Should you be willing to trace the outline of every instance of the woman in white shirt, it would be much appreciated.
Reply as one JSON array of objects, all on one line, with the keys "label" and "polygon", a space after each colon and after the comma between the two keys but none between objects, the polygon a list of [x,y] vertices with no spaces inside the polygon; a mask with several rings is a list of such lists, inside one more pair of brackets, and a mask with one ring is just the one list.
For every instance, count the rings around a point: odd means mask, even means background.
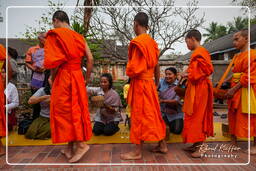
[{"label": "woman in white shirt", "polygon": [[[15,85],[8,80],[8,83],[4,91],[7,100],[7,104],[5,106],[8,111],[8,129],[10,132],[17,123],[17,120],[15,114],[15,110],[19,105],[19,98],[18,91]],[[6,80],[5,73],[2,73],[3,78],[4,82]]]}]

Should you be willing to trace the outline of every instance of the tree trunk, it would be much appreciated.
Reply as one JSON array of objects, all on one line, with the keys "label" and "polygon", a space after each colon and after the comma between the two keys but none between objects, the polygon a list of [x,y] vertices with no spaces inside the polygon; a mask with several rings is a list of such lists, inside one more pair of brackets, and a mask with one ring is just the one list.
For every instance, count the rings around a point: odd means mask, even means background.
[{"label": "tree trunk", "polygon": [[[86,34],[83,36],[87,35],[89,29],[91,16],[92,16],[92,10],[94,9],[90,8],[85,8],[84,11],[84,32],[85,30],[84,34]],[[93,4],[93,0],[84,0],[84,6],[92,6]]]}]

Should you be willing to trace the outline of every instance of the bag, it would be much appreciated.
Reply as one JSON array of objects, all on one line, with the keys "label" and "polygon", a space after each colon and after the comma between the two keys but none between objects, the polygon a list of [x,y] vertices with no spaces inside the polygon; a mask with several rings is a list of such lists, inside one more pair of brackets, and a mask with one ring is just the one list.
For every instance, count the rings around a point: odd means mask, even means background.
[{"label": "bag", "polygon": [[20,122],[18,126],[18,134],[20,135],[24,135],[27,131],[30,125],[32,124],[33,120],[34,119],[30,119],[26,118]]}]

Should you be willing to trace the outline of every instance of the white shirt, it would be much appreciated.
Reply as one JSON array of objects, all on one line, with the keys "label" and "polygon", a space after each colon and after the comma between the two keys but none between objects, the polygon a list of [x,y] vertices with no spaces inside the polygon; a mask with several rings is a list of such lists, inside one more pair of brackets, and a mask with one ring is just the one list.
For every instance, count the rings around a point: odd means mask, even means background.
[{"label": "white shirt", "polygon": [[[18,91],[15,85],[10,82],[7,85],[7,86],[4,92],[6,96],[8,104],[6,106],[7,110],[8,108],[8,113],[11,113],[11,111],[19,106],[19,100]],[[7,93],[6,91],[7,89]]]}]

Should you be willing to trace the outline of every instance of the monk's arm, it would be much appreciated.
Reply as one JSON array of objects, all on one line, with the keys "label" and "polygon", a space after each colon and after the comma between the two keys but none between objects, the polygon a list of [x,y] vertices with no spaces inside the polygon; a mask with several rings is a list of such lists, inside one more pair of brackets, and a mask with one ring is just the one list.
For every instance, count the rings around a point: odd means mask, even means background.
[{"label": "monk's arm", "polygon": [[49,100],[50,99],[50,95],[46,95],[42,96],[39,96],[41,97],[35,96],[30,97],[29,102],[28,100],[28,104],[36,104],[46,100]]},{"label": "monk's arm", "polygon": [[226,92],[226,97],[228,98],[232,98],[236,91],[237,92],[241,87],[242,89],[242,85],[239,81],[235,86],[228,90],[227,94]]},{"label": "monk's arm", "polygon": [[224,81],[224,84],[226,82],[230,82],[232,78],[232,75],[228,76]]},{"label": "monk's arm", "polygon": [[155,84],[157,88],[159,84],[160,74],[160,68],[159,64],[157,64],[154,71],[155,80]]},{"label": "monk's arm", "polygon": [[91,52],[86,42],[85,43],[85,55],[87,59],[87,63],[86,67],[87,65],[86,70],[87,68],[86,75],[86,79],[85,77],[86,81],[87,85],[90,79],[90,76],[92,71],[93,65],[93,57]]},{"label": "monk's arm", "polygon": [[138,76],[140,74],[146,70],[147,70],[147,63],[145,58],[142,53],[139,49],[140,48],[134,47],[131,53],[132,57],[128,60],[128,63],[126,69],[126,74],[131,78]]}]

